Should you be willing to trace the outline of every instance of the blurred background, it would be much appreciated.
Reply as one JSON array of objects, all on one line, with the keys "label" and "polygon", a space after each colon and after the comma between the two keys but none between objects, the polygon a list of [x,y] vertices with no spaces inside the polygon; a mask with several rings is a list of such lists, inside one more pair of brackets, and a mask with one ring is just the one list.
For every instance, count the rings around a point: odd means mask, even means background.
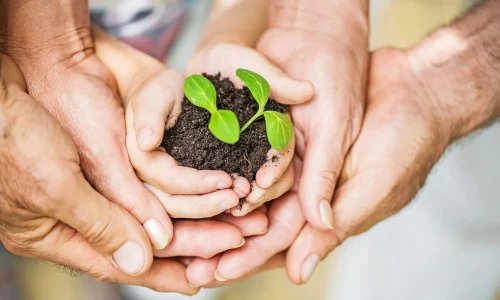
[{"label": "blurred background", "polygon": [[[491,127],[451,148],[433,171],[426,185],[415,201],[401,213],[359,237],[349,240],[326,259],[320,266],[308,284],[298,287],[289,283],[283,270],[269,271],[232,286],[215,290],[204,290],[192,299],[216,300],[239,299],[337,299],[341,300],[364,299],[447,299],[460,300],[483,299],[500,300],[500,177],[500,162],[497,155],[500,151],[500,125]],[[155,293],[141,288],[94,282],[91,278],[70,275],[46,262],[18,258],[10,255],[0,247],[0,300],[71,300],[158,299],[175,300],[188,298],[179,295]],[[372,49],[388,45],[406,47],[425,37],[434,29],[453,20],[468,8],[472,1],[462,0],[371,0],[372,26],[371,45]],[[199,0],[187,6],[172,4],[177,8],[161,14],[154,22],[171,22],[179,24],[166,34],[152,32],[150,41],[132,39],[135,28],[125,28],[119,32],[128,34],[122,38],[131,44],[152,49],[159,43],[173,44],[168,53],[154,53],[162,59],[166,54],[169,67],[182,71],[193,53],[211,5],[210,0]],[[108,26],[110,31],[117,28],[116,19],[109,20],[96,9],[93,18]],[[90,1],[96,8],[113,4],[113,0]],[[130,0],[138,5],[142,1]]]}]

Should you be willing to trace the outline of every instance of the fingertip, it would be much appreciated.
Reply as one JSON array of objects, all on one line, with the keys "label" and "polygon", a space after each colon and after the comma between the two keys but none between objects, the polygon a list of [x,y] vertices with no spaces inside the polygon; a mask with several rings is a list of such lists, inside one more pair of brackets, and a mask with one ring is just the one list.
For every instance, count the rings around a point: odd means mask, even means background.
[{"label": "fingertip", "polygon": [[250,192],[250,182],[245,178],[235,173],[234,173],[230,175],[233,179],[232,187],[239,197],[239,198],[243,198],[247,196]]},{"label": "fingertip", "polygon": [[160,138],[158,137],[162,134],[158,134],[154,128],[150,126],[148,126],[139,130],[137,134],[137,141],[138,149],[144,152],[148,152],[154,150],[160,146],[161,140],[161,136]]},{"label": "fingertip", "polygon": [[315,92],[315,88],[313,84],[309,81],[296,80],[290,78],[286,75],[283,75],[276,78],[274,84],[271,84],[271,94],[274,99],[279,102],[285,104],[291,104],[289,105],[300,104],[306,102],[312,99]]},{"label": "fingertip", "polygon": [[152,218],[145,222],[143,226],[149,238],[154,249],[159,250],[166,248],[172,239],[173,234],[172,231],[172,226],[169,220],[170,226],[170,230],[156,219]]}]

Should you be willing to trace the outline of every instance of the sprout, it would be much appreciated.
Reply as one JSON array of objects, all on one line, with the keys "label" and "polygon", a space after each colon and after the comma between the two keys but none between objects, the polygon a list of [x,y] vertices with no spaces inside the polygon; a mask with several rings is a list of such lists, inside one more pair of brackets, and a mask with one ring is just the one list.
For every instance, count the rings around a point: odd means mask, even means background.
[{"label": "sprout", "polygon": [[232,111],[226,110],[218,110],[216,103],[216,93],[215,88],[209,80],[200,75],[193,75],[187,78],[185,84],[184,89],[186,96],[192,104],[205,109],[211,113],[209,128],[213,135],[223,142],[230,144],[234,144],[238,141],[241,134],[259,117],[264,116],[266,124],[266,131],[269,142],[273,148],[279,151],[286,147],[293,137],[293,126],[289,118],[284,114],[274,111],[265,111],[265,107],[268,101],[270,92],[270,87],[268,82],[263,77],[256,73],[245,69],[237,69],[236,74],[249,89],[252,95],[257,102],[259,107],[257,113],[240,129],[236,115]]}]

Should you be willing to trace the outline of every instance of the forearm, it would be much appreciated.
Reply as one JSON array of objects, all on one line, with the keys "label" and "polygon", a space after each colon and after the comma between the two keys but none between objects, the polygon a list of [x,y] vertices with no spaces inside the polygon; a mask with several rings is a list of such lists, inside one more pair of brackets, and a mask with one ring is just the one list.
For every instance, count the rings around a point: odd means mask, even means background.
[{"label": "forearm", "polygon": [[3,43],[4,52],[15,59],[28,77],[33,69],[38,66],[49,67],[62,62],[69,64],[81,59],[93,51],[90,33],[90,23],[87,0],[69,0],[63,1],[47,0],[5,0],[0,2],[0,39]]},{"label": "forearm", "polygon": [[444,129],[449,132],[451,141],[466,135],[478,128],[488,124],[500,116],[500,0],[491,0],[478,7],[463,18],[451,25],[439,30],[428,39],[409,51],[409,59],[417,75],[427,87],[430,96],[442,118]]},{"label": "forearm", "polygon": [[254,48],[260,36],[267,27],[268,23],[268,15],[270,0],[215,0],[209,17],[205,29],[199,48],[199,50],[218,43],[227,43],[236,44]]}]

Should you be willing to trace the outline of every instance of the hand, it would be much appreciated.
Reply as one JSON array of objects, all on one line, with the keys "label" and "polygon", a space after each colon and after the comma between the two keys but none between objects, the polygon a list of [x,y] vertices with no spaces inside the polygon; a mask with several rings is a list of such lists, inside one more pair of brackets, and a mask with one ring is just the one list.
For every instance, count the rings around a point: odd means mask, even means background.
[{"label": "hand", "polygon": [[[333,231],[326,232],[316,229],[308,224],[301,230],[304,220],[300,213],[297,194],[289,194],[274,202],[269,212],[269,231],[265,235],[248,239],[246,245],[240,249],[230,251],[222,257],[218,264],[217,271],[220,277],[234,279],[243,276],[292,244],[287,253],[286,262],[288,275],[294,283],[304,283],[309,279],[319,261],[348,237],[365,231],[375,224],[397,212],[413,198],[423,183],[432,166],[437,162],[449,141],[449,136],[444,132],[438,130],[439,116],[435,114],[436,110],[426,91],[413,74],[404,53],[393,50],[382,50],[373,55],[372,62],[368,107],[365,121],[360,135],[346,159],[339,185],[333,201],[333,212],[335,223]],[[205,261],[202,266],[192,265],[188,266],[188,277],[191,283],[197,279],[189,277],[190,268],[206,268],[209,264]],[[279,203],[286,203],[287,209],[279,208]],[[204,283],[211,282],[207,278],[203,278]]]},{"label": "hand", "polygon": [[[296,7],[278,4],[273,7],[274,15],[271,19],[271,28],[265,32],[258,45],[258,50],[279,66],[289,75],[294,78],[311,81],[315,87],[315,96],[310,102],[291,107],[291,115],[295,125],[295,130],[297,155],[304,163],[298,194],[303,212],[308,222],[318,229],[326,230],[334,228],[330,205],[337,180],[344,162],[344,158],[359,133],[363,117],[366,77],[368,66],[368,49],[366,29],[356,32],[356,38],[347,39],[345,35],[349,32],[348,23],[344,33],[324,33],[320,30],[309,28],[307,24],[330,23],[336,20],[317,17],[313,23],[309,15]],[[310,4],[309,10],[317,9],[318,4]],[[303,17],[308,21],[303,25],[300,21]],[[292,22],[297,27],[289,26]]]},{"label": "hand", "polygon": [[187,218],[194,219],[212,217],[239,204],[239,195],[231,189],[233,182],[230,176],[224,172],[220,171],[197,170],[180,166],[164,149],[158,148],[162,140],[165,129],[174,125],[181,111],[183,96],[184,77],[175,71],[167,69],[162,63],[112,38],[99,29],[94,27],[94,32],[97,54],[108,67],[116,79],[119,92],[123,100],[123,104],[126,108],[127,148],[131,162],[138,176],[149,190],[154,193],[170,216],[176,218]]},{"label": "hand", "polygon": [[[313,96],[314,88],[309,82],[293,80],[281,70],[274,66],[263,56],[253,49],[234,44],[221,43],[208,46],[197,53],[188,66],[188,74],[200,73],[216,74],[220,72],[223,77],[228,77],[240,87],[242,83],[234,73],[239,68],[246,68],[258,73],[268,80],[271,87],[271,97],[279,102],[293,105],[305,102]],[[261,206],[266,202],[277,198],[289,190],[293,183],[294,175],[293,166],[290,165],[294,152],[295,144],[293,139],[288,146],[279,152],[272,148],[268,153],[268,158],[276,156],[280,157],[279,163],[266,163],[258,172],[252,190],[249,194],[251,184],[245,179],[238,176],[238,189],[248,194],[246,200],[241,209],[235,208],[230,211],[235,215],[242,216]]]}]

